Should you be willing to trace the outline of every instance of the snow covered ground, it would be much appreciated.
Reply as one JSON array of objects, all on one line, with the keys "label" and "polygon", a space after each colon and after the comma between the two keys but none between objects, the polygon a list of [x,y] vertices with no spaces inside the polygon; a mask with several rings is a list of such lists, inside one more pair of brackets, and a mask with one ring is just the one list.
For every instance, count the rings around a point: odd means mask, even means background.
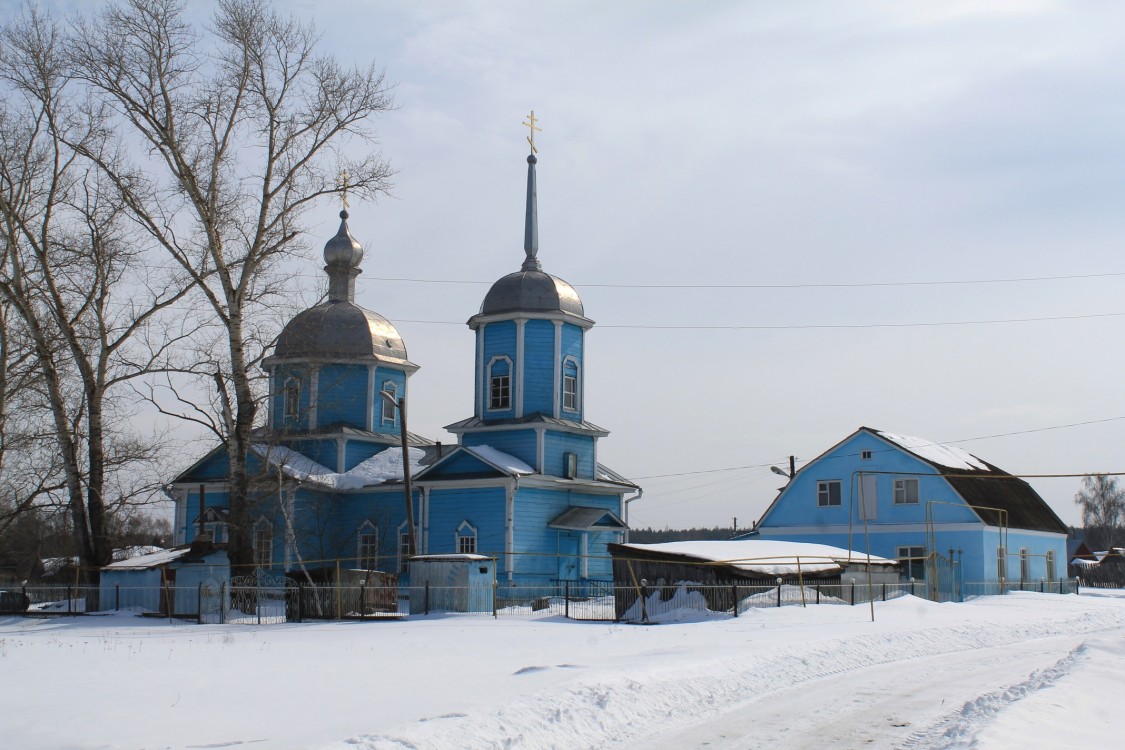
[{"label": "snow covered ground", "polygon": [[433,748],[741,748],[953,748],[1100,747],[1118,743],[1125,729],[1117,698],[1125,672],[1125,596],[1120,592],[1091,592],[1076,596],[1019,593],[956,604],[936,604],[910,597],[877,604],[873,623],[865,605],[751,610],[740,617],[644,626],[476,616],[416,617],[406,621],[313,623],[263,626],[174,624],[122,615],[68,619],[0,618],[0,746],[8,748],[148,749],[237,747],[390,750]]}]

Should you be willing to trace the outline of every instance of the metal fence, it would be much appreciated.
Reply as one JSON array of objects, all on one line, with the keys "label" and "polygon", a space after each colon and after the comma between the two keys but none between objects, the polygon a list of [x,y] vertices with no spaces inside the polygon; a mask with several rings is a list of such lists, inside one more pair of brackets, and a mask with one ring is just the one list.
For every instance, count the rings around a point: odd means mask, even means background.
[{"label": "metal fence", "polygon": [[[97,586],[77,585],[27,586],[1,593],[0,612],[33,615],[78,615],[95,611],[131,610],[147,616],[187,619],[203,623],[265,624],[314,620],[372,620],[443,614],[501,617],[552,616],[574,620],[635,622],[639,623],[726,615],[737,617],[752,609],[791,606],[844,605],[853,606],[911,595],[927,597],[931,592],[925,581],[876,583],[830,582],[800,584],[791,580],[777,585],[736,583],[711,585],[689,583],[655,586],[616,586],[610,581],[555,582],[536,586],[487,586],[465,587],[311,584],[262,577],[210,586],[116,587],[100,590]],[[1058,581],[961,582],[960,593],[965,599],[1021,591],[1063,594],[1078,593],[1077,578]]]}]

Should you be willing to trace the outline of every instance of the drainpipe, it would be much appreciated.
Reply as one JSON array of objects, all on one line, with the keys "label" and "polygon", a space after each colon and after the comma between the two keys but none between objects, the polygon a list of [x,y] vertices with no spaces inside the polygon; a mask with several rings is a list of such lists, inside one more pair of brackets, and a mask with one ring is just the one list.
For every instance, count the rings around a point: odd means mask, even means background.
[{"label": "drainpipe", "polygon": [[643,488],[638,488],[637,492],[635,495],[624,500],[624,507],[625,511],[623,520],[627,527],[624,533],[624,538],[623,543],[629,543],[629,536],[630,532],[629,523],[629,504],[642,498],[644,493]]}]

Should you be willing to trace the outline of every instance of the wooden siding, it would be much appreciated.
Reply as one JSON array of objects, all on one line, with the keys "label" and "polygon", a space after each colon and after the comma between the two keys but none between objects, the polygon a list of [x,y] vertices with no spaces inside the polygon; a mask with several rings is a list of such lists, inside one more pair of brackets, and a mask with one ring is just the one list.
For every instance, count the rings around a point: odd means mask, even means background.
[{"label": "wooden siding", "polygon": [[[428,543],[427,554],[445,554],[458,552],[454,546],[457,529],[465,520],[477,530],[477,554],[496,557],[502,561],[505,544],[505,520],[506,488],[501,486],[482,488],[468,488],[444,490],[431,489],[427,528]],[[506,569],[501,561],[498,571]]]},{"label": "wooden siding", "polygon": [[577,454],[577,478],[586,479],[594,479],[595,466],[594,457],[594,449],[595,437],[550,431],[546,431],[544,435],[545,442],[544,459],[545,465],[542,473],[557,476],[565,476],[565,467],[564,454],[569,452]]},{"label": "wooden siding", "polygon": [[523,414],[541,413],[548,415],[553,414],[554,396],[555,346],[555,326],[551,320],[528,320],[524,327]]},{"label": "wooden siding", "polygon": [[441,466],[437,468],[431,473],[427,475],[427,479],[453,478],[460,477],[497,475],[497,470],[474,456],[463,452],[442,462]]},{"label": "wooden siding", "polygon": [[365,460],[385,450],[388,446],[383,444],[357,440],[347,440],[345,443],[345,470],[349,470]]},{"label": "wooden siding", "polygon": [[[373,431],[392,432],[399,430],[399,417],[397,408],[394,412],[394,419],[387,421],[382,420],[384,399],[378,394],[383,390],[383,384],[389,381],[394,383],[396,390],[396,399],[404,397],[407,385],[407,377],[405,372],[382,366],[376,368],[372,397],[374,406],[373,417],[374,422]],[[407,409],[409,413],[409,403]]]},{"label": "wooden siding", "polygon": [[292,449],[320,464],[333,472],[337,471],[338,451],[338,443],[333,437],[323,439],[305,439],[287,443]]},{"label": "wooden siding", "polygon": [[537,440],[535,430],[527,429],[514,429],[512,430],[495,430],[465,433],[462,438],[463,444],[468,446],[481,445],[488,445],[500,451],[516,457],[533,467],[537,465]]},{"label": "wooden siding", "polygon": [[344,424],[360,429],[366,429],[368,396],[367,392],[368,380],[368,367],[361,365],[337,365],[320,366],[318,378],[317,425],[322,426]]},{"label": "wooden siding", "polygon": [[[480,329],[484,338],[483,360],[480,366],[485,375],[483,398],[480,417],[487,419],[498,419],[509,418],[515,415],[516,380],[519,376],[516,360],[516,324],[511,321],[500,321],[487,324]],[[489,410],[489,383],[487,379],[487,367],[494,357],[506,357],[512,361],[511,384],[512,408],[501,410]]]},{"label": "wooden siding", "polygon": [[[273,419],[273,428],[279,430],[308,430],[311,402],[310,372],[305,365],[279,365],[273,369],[271,414]],[[300,384],[300,392],[298,402],[298,413],[296,417],[286,417],[284,411],[284,384],[291,378],[295,378]]]}]

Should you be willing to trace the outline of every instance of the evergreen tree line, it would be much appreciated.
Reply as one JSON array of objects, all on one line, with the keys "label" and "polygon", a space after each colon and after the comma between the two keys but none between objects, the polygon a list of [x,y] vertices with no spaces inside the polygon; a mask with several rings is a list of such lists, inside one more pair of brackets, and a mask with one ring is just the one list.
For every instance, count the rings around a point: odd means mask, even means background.
[{"label": "evergreen tree line", "polygon": [[212,18],[197,25],[179,0],[115,0],[59,19],[30,2],[0,29],[0,539],[10,540],[37,526],[58,530],[87,571],[107,564],[139,506],[160,496],[168,465],[183,459],[161,452],[168,440],[137,422],[147,413],[204,427],[226,450],[230,465],[228,526],[232,564],[252,564],[248,504],[252,491],[246,460],[264,395],[259,366],[282,324],[302,301],[286,263],[307,253],[303,217],[317,202],[346,193],[369,199],[388,190],[391,171],[374,146],[373,118],[394,106],[380,70],[373,66],[347,67],[321,52],[314,27],[275,12],[266,0],[217,0]]}]

